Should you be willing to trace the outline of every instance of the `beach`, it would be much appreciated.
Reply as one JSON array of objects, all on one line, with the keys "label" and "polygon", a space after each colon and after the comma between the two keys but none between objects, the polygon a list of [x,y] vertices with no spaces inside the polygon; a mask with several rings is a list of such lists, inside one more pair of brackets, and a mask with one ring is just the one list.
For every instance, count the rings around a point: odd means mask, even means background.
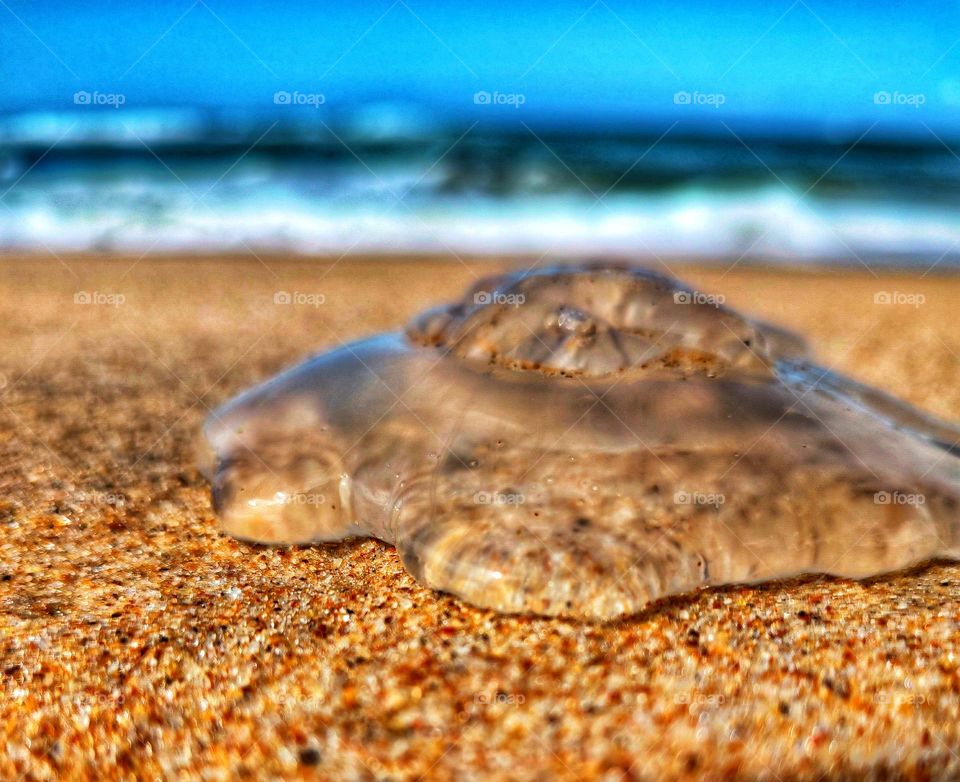
[{"label": "beach", "polygon": [[[209,411],[238,392],[309,355],[402,324],[427,306],[454,299],[480,276],[537,259],[383,258],[9,255],[0,259],[0,450],[0,779],[266,778],[415,779],[928,779],[960,776],[960,565],[941,562],[864,582],[813,576],[782,583],[712,589],[661,601],[636,617],[606,625],[495,614],[423,588],[407,574],[392,547],[370,540],[282,549],[252,546],[220,535],[196,458],[199,429]],[[729,305],[805,334],[818,361],[950,420],[960,419],[960,277],[873,271],[862,265],[813,271],[668,262],[670,269]]]}]

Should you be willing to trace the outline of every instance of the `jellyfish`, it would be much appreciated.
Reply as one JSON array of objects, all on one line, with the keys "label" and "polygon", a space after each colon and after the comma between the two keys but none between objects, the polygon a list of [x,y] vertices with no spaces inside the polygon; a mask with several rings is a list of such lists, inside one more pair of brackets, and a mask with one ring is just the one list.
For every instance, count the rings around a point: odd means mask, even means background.
[{"label": "jellyfish", "polygon": [[213,501],[223,532],[246,541],[276,545],[317,543],[372,536],[394,546],[410,576],[426,586],[493,610],[603,621],[636,613],[661,597],[722,584],[759,582],[813,573],[861,579],[930,560],[960,556],[960,430],[885,393],[815,364],[802,337],[727,308],[720,299],[648,269],[613,263],[586,263],[512,272],[478,281],[460,301],[423,312],[401,332],[378,335],[317,355],[229,401],[210,415],[204,429]]}]

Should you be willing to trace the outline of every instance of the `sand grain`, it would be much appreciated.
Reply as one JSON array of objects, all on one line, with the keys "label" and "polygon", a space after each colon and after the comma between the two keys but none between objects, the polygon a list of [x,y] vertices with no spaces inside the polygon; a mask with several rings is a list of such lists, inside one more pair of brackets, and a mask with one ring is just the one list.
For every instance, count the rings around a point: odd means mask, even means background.
[{"label": "sand grain", "polygon": [[[312,261],[229,259],[7,259],[2,261],[0,375],[0,778],[318,778],[693,779],[946,778],[960,776],[960,565],[941,564],[864,583],[816,578],[754,588],[726,588],[666,601],[631,620],[609,627],[495,615],[421,588],[408,577],[392,549],[373,541],[283,550],[250,547],[217,534],[204,481],[193,466],[196,431],[209,407],[311,352],[401,324],[424,306],[452,298],[490,266],[446,262]],[[960,418],[960,334],[955,326],[960,280],[862,274],[690,270],[683,277],[728,296],[729,304],[807,333],[820,361],[887,389],[942,416]],[[922,306],[873,304],[876,291],[921,292]],[[273,304],[276,291],[323,295],[323,305]],[[123,304],[74,304],[76,292],[123,295]]]}]

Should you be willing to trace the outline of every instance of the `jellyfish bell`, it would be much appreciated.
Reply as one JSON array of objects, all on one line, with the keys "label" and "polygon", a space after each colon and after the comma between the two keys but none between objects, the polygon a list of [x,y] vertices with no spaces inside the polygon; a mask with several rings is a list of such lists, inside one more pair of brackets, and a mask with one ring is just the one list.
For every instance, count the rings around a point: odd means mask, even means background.
[{"label": "jellyfish bell", "polygon": [[956,455],[960,431],[884,393],[813,364],[802,338],[729,309],[723,300],[647,270],[612,264],[586,264],[507,274],[480,281],[459,301],[413,318],[404,333],[374,337],[319,355],[238,397],[213,413],[205,426],[215,507],[225,532],[258,543],[302,543],[368,535],[395,545],[406,568],[421,583],[495,610],[603,619],[634,613],[661,596],[716,584],[759,581],[813,572],[862,578],[930,559],[960,556],[960,462]]}]

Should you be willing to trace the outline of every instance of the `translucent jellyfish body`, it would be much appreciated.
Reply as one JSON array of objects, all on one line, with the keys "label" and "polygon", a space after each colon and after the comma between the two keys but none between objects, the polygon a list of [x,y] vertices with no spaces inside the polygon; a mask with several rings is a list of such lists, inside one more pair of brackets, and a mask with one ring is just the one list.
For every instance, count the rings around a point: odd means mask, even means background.
[{"label": "translucent jellyfish body", "polygon": [[960,431],[885,394],[812,364],[800,337],[743,316],[673,279],[649,271],[607,264],[555,268],[482,280],[460,302],[423,313],[404,332],[378,336],[314,357],[237,397],[212,414],[205,426],[214,504],[227,534],[268,544],[308,543],[369,535],[395,545],[409,573],[423,584],[495,610],[606,619],[637,612],[654,599],[707,585],[759,581],[812,572],[863,578],[934,558],[960,556]]}]

